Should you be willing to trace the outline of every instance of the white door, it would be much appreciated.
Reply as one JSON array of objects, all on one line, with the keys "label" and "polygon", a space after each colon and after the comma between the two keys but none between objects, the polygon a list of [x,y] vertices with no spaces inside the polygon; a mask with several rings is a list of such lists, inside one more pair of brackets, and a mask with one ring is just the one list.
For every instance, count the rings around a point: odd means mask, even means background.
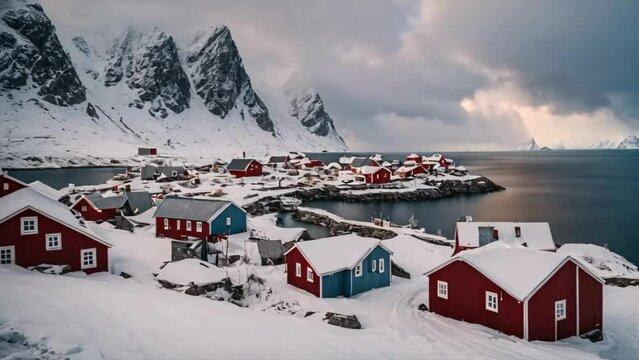
[{"label": "white door", "polygon": [[15,264],[15,246],[3,246],[5,247],[0,247],[0,264]]}]

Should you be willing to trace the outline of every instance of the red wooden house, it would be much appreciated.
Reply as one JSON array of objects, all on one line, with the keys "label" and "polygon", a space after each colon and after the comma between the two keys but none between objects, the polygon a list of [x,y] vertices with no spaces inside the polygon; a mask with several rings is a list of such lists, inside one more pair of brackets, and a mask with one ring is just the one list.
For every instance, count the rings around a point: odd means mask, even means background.
[{"label": "red wooden house", "polygon": [[0,171],[0,198],[12,193],[17,190],[24,188],[28,186],[27,184]]},{"label": "red wooden house", "polygon": [[464,251],[427,273],[429,280],[429,309],[434,313],[462,321],[484,325],[507,334],[529,340],[554,341],[568,337],[582,335],[595,330],[602,331],[603,281],[580,262],[571,257],[551,252],[534,250],[523,247],[509,247],[501,243],[494,243],[479,249]]},{"label": "red wooden house", "polygon": [[422,160],[422,156],[418,155],[414,153],[412,153],[406,157],[406,161],[413,161],[416,163],[420,163]]},{"label": "red wooden house", "polygon": [[423,157],[421,161],[424,166],[427,170],[433,169],[437,167],[441,167],[447,169],[451,166],[454,166],[454,161],[451,159],[447,159],[444,155],[440,154],[434,154],[429,157]]},{"label": "red wooden house", "polygon": [[454,255],[464,250],[477,248],[496,241],[501,241],[510,244],[525,246],[532,249],[550,251],[556,251],[556,245],[553,239],[550,228],[549,223],[525,222],[469,222],[458,222],[456,225]]},{"label": "red wooden house", "polygon": [[81,214],[85,220],[94,221],[105,221],[114,219],[117,214],[119,213],[121,208],[126,204],[127,200],[126,196],[119,195],[107,197],[103,197],[99,194],[92,194],[80,196],[76,202],[72,204],[71,208]]},{"label": "red wooden house", "polygon": [[262,176],[262,164],[257,161],[253,159],[233,159],[227,166],[227,171],[234,176],[238,178],[244,177],[257,176]]},{"label": "red wooden house", "polygon": [[414,176],[418,174],[422,174],[426,172],[425,168],[420,164],[416,164],[418,165],[408,166],[402,166],[395,170],[394,175],[404,178]]},{"label": "red wooden house", "polygon": [[324,163],[320,160],[309,160],[305,162],[304,161],[303,166],[307,168],[324,167]]},{"label": "red wooden house", "polygon": [[391,178],[391,171],[388,169],[383,167],[365,166],[360,169],[360,173],[365,177],[366,183],[377,184],[389,183]]},{"label": "red wooden house", "polygon": [[99,237],[78,217],[68,208],[63,204],[29,188],[24,188],[0,199],[0,264],[14,264],[25,267],[41,265],[41,264],[68,265],[72,271],[84,271],[88,273],[107,271],[109,266],[108,251],[110,245]]}]

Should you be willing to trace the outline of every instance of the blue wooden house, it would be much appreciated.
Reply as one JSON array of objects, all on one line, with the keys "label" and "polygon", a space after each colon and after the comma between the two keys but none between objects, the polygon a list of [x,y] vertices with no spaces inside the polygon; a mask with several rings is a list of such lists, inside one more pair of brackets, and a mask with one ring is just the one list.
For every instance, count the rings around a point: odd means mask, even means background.
[{"label": "blue wooden house", "polygon": [[391,282],[391,258],[392,252],[377,239],[362,237],[352,234],[309,241],[298,242],[285,254],[287,266],[287,283],[309,292],[319,297],[326,298],[343,296],[348,297],[373,289],[389,286]]}]

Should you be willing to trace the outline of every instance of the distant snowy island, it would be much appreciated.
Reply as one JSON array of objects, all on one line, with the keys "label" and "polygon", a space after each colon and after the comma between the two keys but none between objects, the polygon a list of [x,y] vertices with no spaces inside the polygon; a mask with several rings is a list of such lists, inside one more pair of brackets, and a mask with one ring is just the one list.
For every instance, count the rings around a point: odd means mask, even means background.
[{"label": "distant snowy island", "polygon": [[520,145],[517,150],[522,151],[534,151],[557,150],[573,149],[576,150],[590,150],[613,149],[625,150],[626,149],[639,149],[639,135],[630,135],[622,139],[614,140],[607,139],[586,147],[567,148],[562,142],[552,146],[543,146],[537,143],[533,137],[531,140]]}]

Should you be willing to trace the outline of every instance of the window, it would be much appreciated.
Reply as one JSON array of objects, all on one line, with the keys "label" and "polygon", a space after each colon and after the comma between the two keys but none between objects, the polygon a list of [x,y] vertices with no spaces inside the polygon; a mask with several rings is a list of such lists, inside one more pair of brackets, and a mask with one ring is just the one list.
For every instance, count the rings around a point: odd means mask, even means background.
[{"label": "window", "polygon": [[168,230],[169,228],[169,219],[165,219],[163,220],[164,224],[164,230]]},{"label": "window", "polygon": [[307,281],[309,282],[313,282],[313,272],[311,268],[307,268]]},{"label": "window", "polygon": [[46,234],[45,237],[45,241],[46,249],[47,251],[56,250],[60,250],[61,248],[61,234],[59,233],[55,233],[53,234]]},{"label": "window", "polygon": [[437,293],[438,297],[445,299],[448,299],[448,286],[447,282],[439,281],[437,281]]},{"label": "window", "polygon": [[486,291],[486,309],[490,311],[497,312],[498,312],[498,295],[495,293]]},{"label": "window", "polygon": [[231,226],[232,221],[231,218],[232,217],[227,217],[226,220],[226,226]]},{"label": "window", "polygon": [[81,269],[86,269],[95,268],[97,265],[96,252],[96,248],[91,248],[93,249],[85,249],[81,250]]},{"label": "window", "polygon": [[301,277],[301,264],[299,263],[294,264],[296,265],[296,277]]},{"label": "window", "polygon": [[376,261],[374,258],[372,261],[371,267],[371,271],[374,272],[376,271]]},{"label": "window", "polygon": [[15,262],[15,247],[13,246],[6,246],[4,247],[0,247],[0,264],[14,264]]},{"label": "window", "polygon": [[174,170],[173,172],[172,170],[172,177],[177,177],[178,173],[178,172]]},{"label": "window", "polygon": [[186,231],[190,231],[192,230],[191,221],[186,221]]},{"label": "window", "polygon": [[176,220],[176,229],[179,231],[181,227],[181,220]]},{"label": "window", "polygon": [[555,319],[556,321],[566,319],[566,300],[564,299],[565,300],[556,301],[555,304]]},{"label": "window", "polygon": [[3,190],[8,191],[9,189],[9,183],[3,183]]},{"label": "window", "polygon": [[81,209],[82,212],[86,212],[87,210],[87,206],[82,206]]},{"label": "window", "polygon": [[196,222],[196,231],[198,232],[202,232],[202,222],[198,222],[200,221]]},{"label": "window", "polygon": [[384,260],[385,259],[381,258],[379,260],[379,271],[380,273],[384,273],[385,269],[385,265]]},{"label": "window", "polygon": [[517,238],[520,238],[521,236],[521,228],[520,226],[516,226],[515,229],[515,234]]},{"label": "window", "polygon": [[37,217],[25,217],[21,218],[21,235],[36,234],[37,234],[38,231],[37,226]]},{"label": "window", "polygon": [[355,268],[355,276],[358,277],[362,276],[362,263],[360,262]]}]

